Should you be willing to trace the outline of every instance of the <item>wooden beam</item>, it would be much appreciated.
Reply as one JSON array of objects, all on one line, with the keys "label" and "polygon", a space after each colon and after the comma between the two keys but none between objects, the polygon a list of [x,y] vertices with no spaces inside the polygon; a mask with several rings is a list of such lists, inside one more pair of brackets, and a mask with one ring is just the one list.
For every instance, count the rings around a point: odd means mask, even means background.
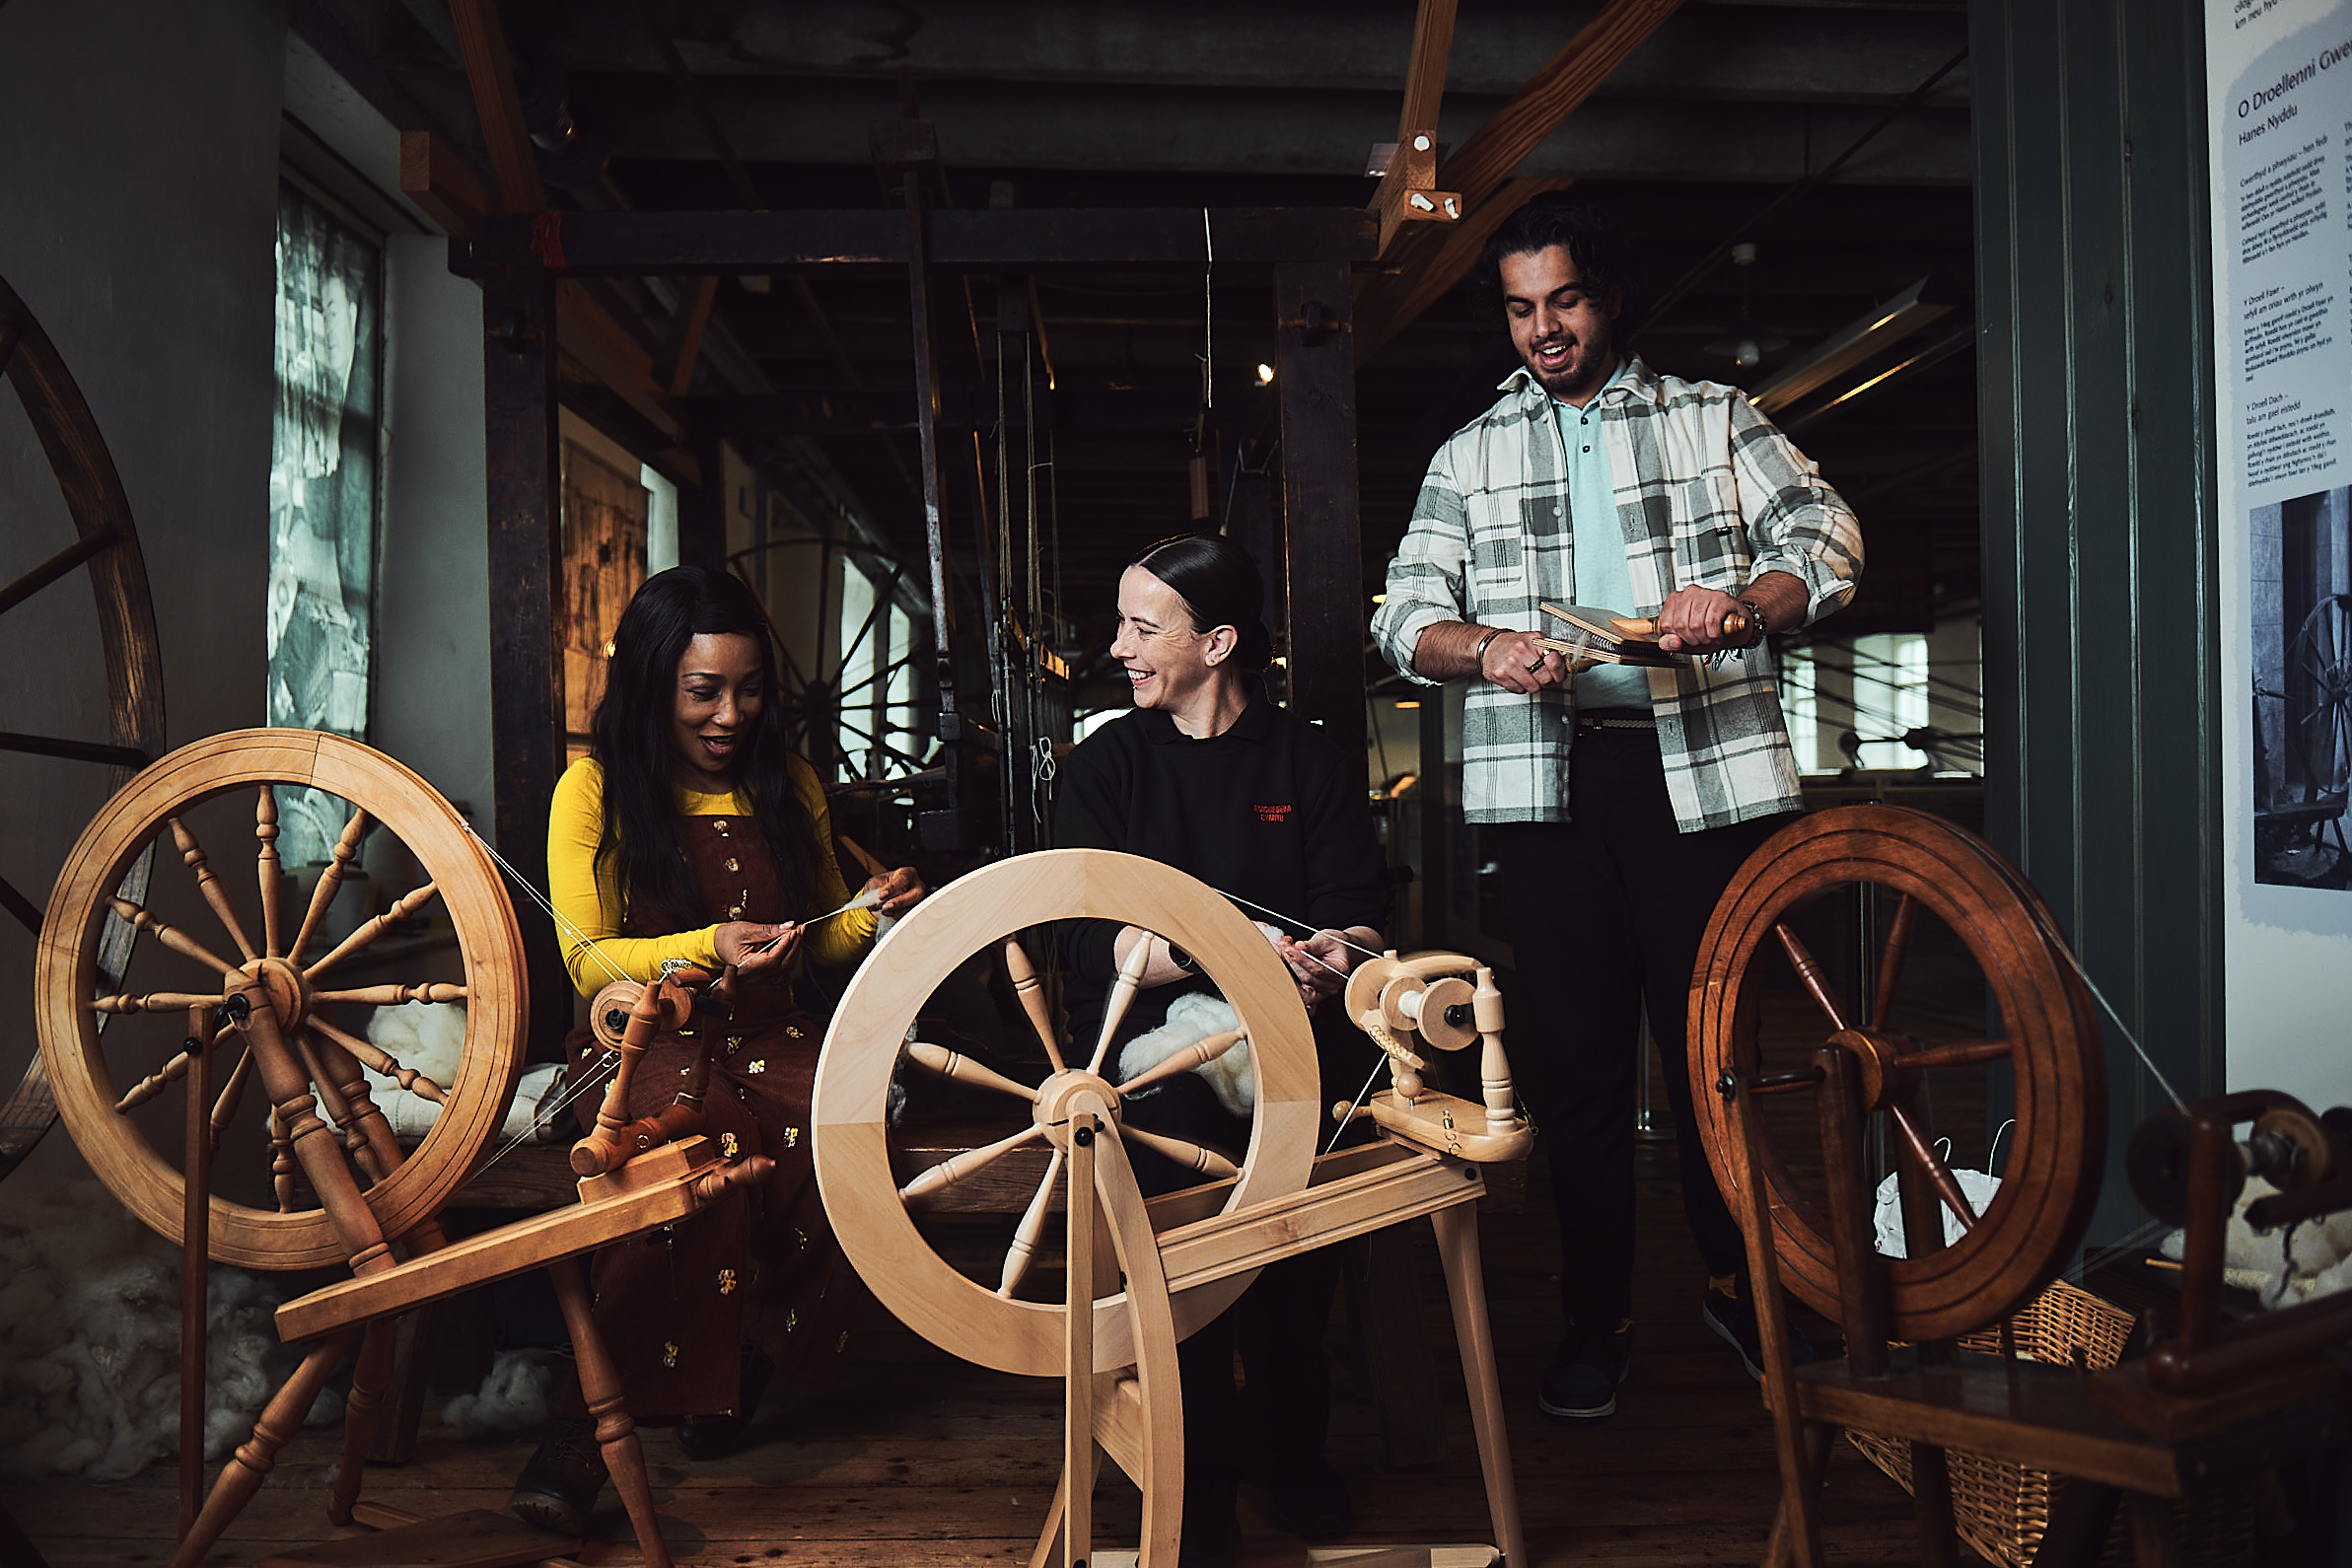
[{"label": "wooden beam", "polygon": [[700,280],[691,301],[679,316],[677,337],[668,389],[671,397],[683,396],[690,387],[705,330],[709,322],[719,280],[716,275],[706,275]]},{"label": "wooden beam", "polygon": [[[493,790],[496,843],[531,886],[544,887],[547,806],[564,761],[562,666],[557,623],[561,558],[555,396],[555,301],[550,277],[537,257],[527,254],[484,272],[486,459],[488,470],[488,573],[490,593]],[[549,1051],[559,1044],[570,1015],[570,985],[550,924],[526,907],[518,909],[530,981],[532,1042]]]},{"label": "wooden beam", "polygon": [[1615,0],[1573,37],[1445,162],[1439,173],[1440,182],[1461,192],[1466,205],[1474,209],[1501,185],[1519,164],[1548,137],[1625,58],[1680,7],[1681,0]]},{"label": "wooden beam", "polygon": [[501,211],[535,212],[546,206],[528,130],[525,126],[510,57],[493,0],[450,0],[450,8],[485,147],[497,184]]},{"label": "wooden beam", "polygon": [[473,174],[449,145],[430,131],[405,131],[400,134],[399,187],[452,237],[470,240],[479,236],[483,222],[494,206]]},{"label": "wooden beam", "polygon": [[654,357],[592,297],[581,282],[567,277],[556,283],[558,341],[562,351],[628,403],[631,408],[670,438],[677,438],[683,428],[655,375]]},{"label": "wooden beam", "polygon": [[1376,352],[1464,278],[1482,253],[1485,244],[1502,222],[1537,193],[1568,187],[1570,179],[1537,178],[1509,180],[1463,222],[1449,229],[1441,246],[1420,264],[1392,277],[1373,276],[1359,293],[1356,317],[1356,352],[1359,362]]},{"label": "wooden beam", "polygon": [[1415,23],[1398,124],[1398,139],[1400,148],[1414,129],[1426,128],[1434,132],[1438,124],[1457,12],[1457,0],[1421,0]]},{"label": "wooden beam", "polygon": [[[1625,58],[1678,8],[1682,0],[1614,0],[1578,34],[1436,170],[1436,183],[1459,195],[1466,219],[1441,238],[1414,226],[1393,242],[1401,271],[1366,287],[1358,311],[1358,358],[1363,358],[1395,335],[1465,273],[1487,238],[1538,182],[1511,180],[1511,172],[1552,133]],[[1436,287],[1440,256],[1455,270]],[[1559,188],[1562,180],[1538,188]]]},{"label": "wooden beam", "polygon": [[1458,223],[1463,212],[1460,193],[1436,188],[1437,129],[1457,9],[1457,0],[1420,0],[1408,62],[1394,149],[1370,207],[1381,220],[1381,249],[1386,255],[1403,224],[1414,222]]},{"label": "wooden beam", "polygon": [[[564,212],[547,222],[569,275],[772,275],[815,263],[904,267],[911,259],[903,213],[882,208],[844,211]],[[1115,264],[1197,272],[1208,258],[1201,209],[958,209],[937,210],[926,217],[928,260],[934,268],[980,271],[1079,268]],[[1373,260],[1377,256],[1378,222],[1370,212],[1352,208],[1213,208],[1207,213],[1218,264]],[[532,217],[511,216],[490,220],[479,243],[457,253],[463,271],[470,253],[486,260],[532,243]]]}]

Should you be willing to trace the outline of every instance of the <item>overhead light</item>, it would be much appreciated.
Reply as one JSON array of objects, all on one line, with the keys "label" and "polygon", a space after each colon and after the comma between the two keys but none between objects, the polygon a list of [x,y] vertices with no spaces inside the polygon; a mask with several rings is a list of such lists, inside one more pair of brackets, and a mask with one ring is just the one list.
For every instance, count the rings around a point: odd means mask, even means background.
[{"label": "overhead light", "polygon": [[1261,362],[1256,367],[1256,377],[1258,384],[1262,386],[1270,384],[1274,380],[1275,372],[1272,366]]},{"label": "overhead light", "polygon": [[1951,311],[1951,305],[1927,303],[1920,299],[1930,280],[1924,276],[1863,318],[1830,335],[1826,340],[1760,383],[1747,394],[1751,404],[1767,414],[1791,405],[1850,368]]},{"label": "overhead light", "polygon": [[1384,605],[1387,601],[1387,597],[1385,593],[1383,594],[1376,594],[1372,596],[1371,603],[1376,606]]},{"label": "overhead light", "polygon": [[1400,699],[1393,704],[1397,710],[1410,710],[1417,709],[1422,705],[1418,699]]}]

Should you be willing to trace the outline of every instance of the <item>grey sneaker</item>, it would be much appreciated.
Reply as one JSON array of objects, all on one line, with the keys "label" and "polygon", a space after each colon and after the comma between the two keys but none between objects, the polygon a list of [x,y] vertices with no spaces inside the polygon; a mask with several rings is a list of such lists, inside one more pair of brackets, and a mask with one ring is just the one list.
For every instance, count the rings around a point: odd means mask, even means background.
[{"label": "grey sneaker", "polygon": [[1608,1418],[1616,1408],[1615,1392],[1629,1374],[1631,1321],[1627,1319],[1614,1332],[1602,1335],[1582,1335],[1572,1329],[1553,1366],[1546,1371],[1539,1385],[1537,1406],[1545,1414],[1564,1421],[1591,1422]]}]

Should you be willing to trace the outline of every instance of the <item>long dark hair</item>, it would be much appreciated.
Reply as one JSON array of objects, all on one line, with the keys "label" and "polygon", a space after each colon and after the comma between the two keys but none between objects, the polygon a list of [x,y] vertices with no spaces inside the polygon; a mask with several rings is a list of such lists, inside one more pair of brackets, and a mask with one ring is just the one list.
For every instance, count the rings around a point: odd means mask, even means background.
[{"label": "long dark hair", "polygon": [[1232,663],[1245,674],[1262,671],[1272,660],[1271,636],[1261,619],[1265,590],[1257,567],[1245,550],[1223,536],[1183,535],[1157,541],[1130,563],[1152,574],[1179,595],[1191,612],[1194,632],[1204,634],[1222,625],[1234,625],[1239,636]]},{"label": "long dark hair", "polygon": [[742,778],[789,907],[801,911],[813,883],[813,824],[790,779],[769,623],[752,590],[728,573],[684,565],[655,575],[631,598],[615,632],[605,692],[592,721],[592,750],[603,769],[604,831],[598,853],[599,874],[617,866],[625,908],[668,930],[706,925],[694,880],[678,839],[672,781],[676,750],[673,732],[678,665],[694,635],[745,633],[758,647],[763,699],[758,716],[744,734]]}]

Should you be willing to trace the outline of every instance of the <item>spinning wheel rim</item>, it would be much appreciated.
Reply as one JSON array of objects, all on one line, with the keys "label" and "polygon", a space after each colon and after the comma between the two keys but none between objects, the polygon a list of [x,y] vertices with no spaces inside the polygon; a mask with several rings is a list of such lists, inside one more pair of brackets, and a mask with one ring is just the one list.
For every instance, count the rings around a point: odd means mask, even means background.
[{"label": "spinning wheel rim", "polygon": [[[264,784],[321,788],[356,805],[407,846],[436,884],[457,928],[467,987],[466,1041],[458,1076],[431,1129],[404,1162],[364,1193],[387,1238],[397,1238],[437,1211],[463,1185],[485,1155],[519,1080],[526,1019],[520,932],[493,866],[454,809],[414,772],[361,743],[320,732],[255,729],[215,736],[180,748],[143,770],[109,800],[82,834],[61,870],[40,938],[35,998],[41,1055],[69,1132],[100,1179],[150,1228],[177,1244],[181,1239],[185,1205],[180,1175],[114,1107],[119,1092],[104,1052],[91,1000],[99,993],[92,935],[122,873],[176,815],[226,792]],[[335,1264],[346,1254],[324,1209],[280,1213],[233,1203],[215,1194],[210,1205],[211,1257],[255,1269],[284,1270]]]},{"label": "spinning wheel rim", "polygon": [[[1186,950],[1217,982],[1249,1036],[1257,1098],[1249,1147],[1223,1213],[1304,1190],[1309,1182],[1322,1110],[1311,1027],[1287,970],[1253,924],[1208,887],[1162,863],[1103,850],[1059,850],[1014,857],[985,866],[936,891],[885,936],[846,989],[820,1058],[812,1100],[813,1160],[825,1210],[845,1253],[880,1301],[925,1339],[964,1359],[1008,1373],[1056,1377],[1064,1375],[1063,1304],[1003,1298],[940,1259],[917,1228],[891,1170],[885,1111],[887,1089],[907,1030],[939,983],[977,950],[1031,926],[1067,918],[1103,918],[1145,926]],[[1137,1360],[1126,1296],[1098,1298],[1093,1317],[1095,1371],[1110,1371]],[[1179,1340],[1226,1309],[1256,1276],[1253,1270],[1185,1291],[1173,1299]]]},{"label": "spinning wheel rim", "polygon": [[[1702,942],[1690,1002],[1694,1112],[1717,1180],[1744,1229],[1751,1222],[1740,1181],[1743,1111],[1725,1103],[1715,1085],[1726,1068],[1751,1078],[1758,1067],[1751,1021],[1743,1022],[1741,1000],[1776,924],[1826,889],[1864,881],[1913,897],[1960,940],[1982,971],[2005,1028],[2017,1091],[2017,1128],[2000,1193],[1956,1244],[1918,1258],[1888,1259],[1893,1332],[1906,1340],[1949,1338],[2002,1318],[2026,1300],[2080,1243],[2096,1200],[2103,1162],[2106,1101],[2101,1033],[2088,990],[2068,961],[2053,918],[2023,878],[1984,842],[1944,820],[1909,809],[1874,804],[1814,813],[1761,845],[1726,888]],[[1783,1284],[1817,1312],[1839,1316],[1835,1252],[1826,1219],[1800,1190],[1760,1126],[1757,1144]]]},{"label": "spinning wheel rim", "polygon": [[[152,757],[163,750],[165,728],[161,660],[143,558],[128,499],[92,411],[58,352],[24,301],[0,278],[0,363],[48,461],[75,529],[78,549],[96,546],[87,556],[108,692],[108,743]],[[36,1050],[0,1109],[0,1177],[28,1156],[58,1115],[42,1057]],[[101,962],[117,974],[127,965],[137,933],[126,923],[108,916],[101,941]],[[118,891],[133,900],[143,899],[151,856],[142,856],[129,866]],[[132,775],[133,767],[114,762],[106,768],[109,787],[118,787]]]}]

